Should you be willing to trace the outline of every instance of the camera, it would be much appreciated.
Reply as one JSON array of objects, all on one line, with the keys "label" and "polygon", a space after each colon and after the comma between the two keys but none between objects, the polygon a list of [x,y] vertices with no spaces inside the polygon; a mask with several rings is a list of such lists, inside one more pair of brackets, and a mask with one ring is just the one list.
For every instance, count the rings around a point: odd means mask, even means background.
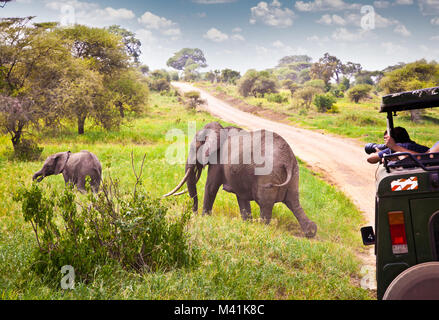
[{"label": "camera", "polygon": [[383,150],[387,149],[387,146],[383,144],[369,143],[365,146],[365,152],[368,154],[372,154],[377,152],[376,149]]}]

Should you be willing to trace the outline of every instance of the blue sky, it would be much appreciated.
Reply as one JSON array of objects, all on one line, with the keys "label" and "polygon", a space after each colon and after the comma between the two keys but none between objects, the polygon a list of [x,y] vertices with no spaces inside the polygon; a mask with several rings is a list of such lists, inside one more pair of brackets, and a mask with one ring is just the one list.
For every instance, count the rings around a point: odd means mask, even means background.
[{"label": "blue sky", "polygon": [[230,68],[244,72],[250,68],[261,69],[274,67],[282,56],[297,54],[307,54],[317,61],[326,51],[345,61],[361,63],[365,69],[372,70],[382,69],[389,65],[425,58],[439,61],[439,0],[380,0],[376,1],[320,0],[270,0],[266,1],[244,0],[148,0],[139,1],[127,0],[122,1],[84,0],[16,0],[0,10],[0,17],[36,15],[36,21],[59,21],[64,24],[77,23],[100,27],[118,24],[136,33],[143,45],[142,61],[152,69],[165,68],[167,59],[183,47],[197,47],[204,51],[209,66],[204,70]]}]

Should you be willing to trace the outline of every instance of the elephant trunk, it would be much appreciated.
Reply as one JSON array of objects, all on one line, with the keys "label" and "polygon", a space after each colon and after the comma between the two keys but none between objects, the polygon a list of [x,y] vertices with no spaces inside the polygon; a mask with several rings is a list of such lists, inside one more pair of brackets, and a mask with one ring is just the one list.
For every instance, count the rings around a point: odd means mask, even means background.
[{"label": "elephant trunk", "polygon": [[192,209],[194,213],[198,213],[198,199],[197,188],[197,184],[201,176],[202,170],[203,170],[203,166],[198,164],[196,165],[192,165],[186,164],[186,171],[189,172],[189,173],[186,184],[187,182],[188,191],[190,196],[193,200],[193,207]]},{"label": "elephant trunk", "polygon": [[39,184],[45,177],[42,170],[41,170],[36,173],[34,175],[32,179],[33,181],[37,181]]}]

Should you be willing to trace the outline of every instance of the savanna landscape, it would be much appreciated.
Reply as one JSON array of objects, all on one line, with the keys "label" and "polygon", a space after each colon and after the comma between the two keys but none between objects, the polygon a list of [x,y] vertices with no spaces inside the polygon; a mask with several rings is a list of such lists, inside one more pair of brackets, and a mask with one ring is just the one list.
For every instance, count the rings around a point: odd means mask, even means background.
[{"label": "savanna landscape", "polygon": [[[359,230],[367,222],[364,213],[331,179],[300,159],[299,200],[305,212],[318,228],[315,237],[306,237],[294,214],[283,204],[275,204],[270,225],[265,223],[258,204],[251,202],[251,220],[243,221],[236,195],[219,190],[211,213],[203,215],[202,208],[208,168],[202,171],[198,186],[199,210],[192,212],[193,199],[187,194],[163,198],[185,175],[185,163],[194,134],[208,123],[218,122],[224,127],[237,125],[210,114],[198,89],[203,90],[237,109],[287,125],[355,141],[360,145],[370,142],[382,143],[387,119],[379,112],[382,96],[394,93],[439,86],[439,64],[423,56],[377,69],[368,69],[356,60],[341,59],[325,50],[319,55],[287,53],[270,67],[236,70],[226,64],[212,68],[202,47],[184,47],[163,58],[162,68],[148,66],[148,53],[143,38],[128,28],[115,23],[102,27],[84,23],[64,24],[31,16],[16,17],[6,10],[13,7],[16,1],[6,1],[0,21],[0,300],[375,300],[375,289],[363,287],[365,250]],[[91,151],[100,161],[102,174],[99,192],[92,192],[90,177],[81,191],[64,181],[66,171],[48,172],[39,182],[32,178],[50,156],[69,151],[72,155],[83,150]],[[398,125],[407,128],[412,140],[431,147],[437,142],[438,110],[401,112],[396,119]],[[157,25],[173,26],[167,32],[177,34],[175,23],[153,18]],[[73,266],[75,277],[65,279],[64,266]],[[185,151],[180,161],[169,160],[176,149]],[[185,93],[175,85],[184,82],[194,89]],[[276,0],[264,7],[282,9],[281,3]],[[182,140],[175,136],[176,131],[183,133]]]}]

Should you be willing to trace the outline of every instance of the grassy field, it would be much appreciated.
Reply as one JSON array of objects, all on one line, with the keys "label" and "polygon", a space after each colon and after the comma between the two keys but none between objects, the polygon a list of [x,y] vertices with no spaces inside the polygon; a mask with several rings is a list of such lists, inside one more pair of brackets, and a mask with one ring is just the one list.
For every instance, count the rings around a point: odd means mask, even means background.
[{"label": "grassy field", "polygon": [[[204,82],[201,86],[215,93],[224,93],[228,95],[242,100],[248,104],[281,113],[286,115],[286,121],[294,125],[310,129],[319,130],[329,133],[357,139],[364,142],[370,142],[383,143],[383,134],[387,127],[386,114],[379,113],[381,102],[381,96],[373,94],[367,101],[363,101],[357,104],[350,102],[347,97],[337,99],[336,105],[337,113],[318,113],[315,106],[311,106],[309,110],[298,109],[293,107],[292,99],[290,98],[288,103],[281,103],[270,102],[263,98],[249,97],[245,98],[239,95],[236,86],[223,84],[212,84]],[[412,123],[409,112],[401,112],[394,118],[395,126],[400,126],[405,127],[414,141],[432,147],[439,139],[437,132],[437,128],[439,124],[439,109],[426,109],[422,122],[416,123]]]},{"label": "grassy field", "polygon": [[[89,124],[84,135],[79,138],[72,128],[55,133],[45,132],[35,133],[44,151],[40,162],[19,162],[10,160],[11,144],[6,135],[0,138],[0,299],[258,299],[374,299],[373,293],[359,288],[361,262],[355,254],[362,250],[359,229],[363,222],[361,214],[343,194],[327,184],[301,164],[301,198],[302,204],[309,217],[317,223],[319,230],[316,238],[311,240],[304,238],[296,219],[283,205],[277,205],[274,210],[274,220],[270,227],[256,222],[243,222],[240,217],[236,198],[222,190],[218,195],[212,216],[193,216],[189,228],[192,244],[200,249],[201,263],[192,269],[176,269],[166,272],[138,274],[118,268],[109,271],[97,266],[94,279],[89,283],[77,283],[74,291],[63,291],[50,286],[29,269],[33,262],[32,253],[37,246],[31,226],[24,221],[19,204],[12,201],[12,196],[21,184],[30,186],[32,174],[41,168],[44,159],[55,152],[88,150],[96,154],[101,160],[105,177],[111,176],[119,179],[122,188],[132,188],[135,179],[131,169],[130,153],[134,151],[135,163],[139,165],[145,152],[147,156],[141,186],[156,198],[171,190],[184,174],[183,165],[169,165],[165,158],[166,149],[172,142],[166,141],[165,136],[169,130],[177,128],[187,132],[187,121],[196,121],[198,129],[214,119],[210,115],[200,112],[189,112],[177,102],[177,98],[152,94],[149,108],[144,116],[133,118],[117,132],[106,132]],[[65,185],[61,176],[46,178],[42,183],[43,188],[50,190],[62,190]],[[172,210],[176,210],[186,202],[186,196],[166,201]],[[204,173],[199,184],[199,195],[201,204],[206,174]],[[259,215],[259,208],[253,204],[253,214],[256,219]]]}]

